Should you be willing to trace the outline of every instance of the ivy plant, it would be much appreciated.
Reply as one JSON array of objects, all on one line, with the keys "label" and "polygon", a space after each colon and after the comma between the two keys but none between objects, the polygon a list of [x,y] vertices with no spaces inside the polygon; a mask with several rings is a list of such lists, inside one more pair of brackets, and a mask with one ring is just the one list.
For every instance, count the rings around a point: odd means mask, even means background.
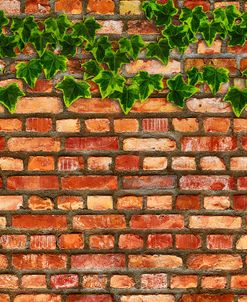
[{"label": "ivy plant", "polygon": [[[102,27],[92,16],[78,22],[71,22],[66,15],[49,17],[43,21],[36,21],[33,16],[22,18],[7,18],[4,13],[0,10],[0,59],[11,58],[26,48],[31,46],[36,53],[29,61],[21,62],[16,65],[16,77],[23,80],[29,87],[34,88],[38,79],[44,77],[49,80],[56,78],[56,87],[63,95],[64,102],[67,107],[80,98],[91,98],[90,86],[93,81],[97,85],[102,98],[110,98],[117,101],[125,114],[129,112],[136,102],[144,102],[153,94],[164,90],[164,84],[166,80],[168,91],[166,99],[181,108],[185,106],[186,100],[198,92],[201,84],[207,84],[213,96],[220,92],[221,84],[229,82],[229,71],[225,68],[216,68],[212,66],[205,66],[199,71],[195,66],[183,73],[179,73],[168,79],[159,74],[150,74],[145,71],[140,71],[130,78],[125,76],[125,65],[137,60],[141,54],[148,58],[158,60],[163,64],[168,64],[170,55],[174,50],[183,54],[191,43],[196,43],[199,39],[203,39],[207,45],[211,46],[216,38],[224,39],[229,46],[244,45],[247,37],[247,13],[241,13],[234,5],[230,5],[225,8],[218,8],[209,13],[204,11],[200,5],[192,9],[183,7],[179,13],[172,0],[168,0],[164,5],[155,0],[146,0],[142,2],[142,7],[145,17],[156,24],[161,34],[155,42],[145,42],[139,34],[121,38],[117,41],[111,41],[109,37],[105,35],[97,36],[97,30]],[[12,113],[15,109],[17,100],[24,94],[16,84],[12,84],[0,89],[0,102]],[[234,113],[239,116],[245,108],[247,96],[246,89],[242,90],[232,86],[224,98],[224,101],[229,102],[233,108]],[[66,74],[68,58],[72,58],[82,50],[87,52],[91,57],[82,63],[82,72],[78,79]],[[242,77],[246,78],[247,72],[243,70]]]}]

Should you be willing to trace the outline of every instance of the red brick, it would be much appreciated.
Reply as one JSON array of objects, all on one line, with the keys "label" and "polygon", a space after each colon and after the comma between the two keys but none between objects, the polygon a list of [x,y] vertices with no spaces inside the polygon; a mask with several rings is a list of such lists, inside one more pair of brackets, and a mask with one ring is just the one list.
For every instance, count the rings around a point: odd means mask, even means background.
[{"label": "red brick", "polygon": [[3,151],[5,148],[6,143],[5,142],[5,138],[4,137],[0,137],[0,151]]},{"label": "red brick", "polygon": [[54,158],[50,156],[31,156],[30,158],[29,156],[28,166],[28,170],[39,171],[49,171],[54,170]]},{"label": "red brick", "polygon": [[56,249],[56,237],[53,235],[32,235],[30,238],[30,248],[33,250],[52,250]]},{"label": "red brick", "polygon": [[84,238],[82,234],[62,234],[59,238],[59,245],[61,249],[80,249],[84,247]]},{"label": "red brick", "polygon": [[63,109],[61,99],[57,97],[47,97],[49,96],[36,97],[32,96],[34,97],[22,97],[17,103],[16,110],[15,112],[19,114],[40,113],[48,113],[48,114],[61,112]]},{"label": "red brick", "polygon": [[207,247],[210,249],[231,249],[232,247],[233,240],[231,235],[212,235],[212,234],[207,236]]},{"label": "red brick", "polygon": [[195,132],[199,130],[199,123],[197,119],[195,118],[183,118],[185,119],[179,118],[174,118],[172,121],[173,126],[175,131],[184,132]]},{"label": "red brick", "polygon": [[228,132],[230,125],[230,119],[224,118],[206,118],[204,121],[204,128],[206,132]]},{"label": "red brick", "polygon": [[5,274],[1,274],[0,277],[0,289],[17,289],[18,287],[18,277],[14,276],[16,275]]},{"label": "red brick", "polygon": [[16,228],[33,229],[63,229],[67,227],[67,221],[66,216],[62,215],[13,215],[12,220],[12,226]]},{"label": "red brick", "polygon": [[7,180],[7,186],[9,190],[55,190],[59,189],[58,179],[57,176],[9,176]]},{"label": "red brick", "polygon": [[93,288],[97,289],[101,288],[105,288],[107,283],[107,277],[103,275],[84,275],[82,284],[84,288]]},{"label": "red brick", "polygon": [[52,275],[50,280],[52,288],[60,289],[64,289],[77,287],[79,282],[78,275],[74,274],[64,274],[60,275]]},{"label": "red brick", "polygon": [[17,269],[23,270],[52,269],[64,269],[66,268],[67,256],[66,256],[62,254],[14,254],[12,257],[12,265]]},{"label": "red brick", "polygon": [[33,210],[49,210],[53,209],[53,204],[50,198],[44,198],[37,196],[33,195],[35,196],[31,196],[28,201],[28,207]]},{"label": "red brick", "polygon": [[49,152],[56,152],[60,150],[60,141],[57,139],[45,137],[33,138],[16,137],[14,138],[10,138],[7,143],[8,149],[11,151],[20,151],[29,152],[33,151],[34,152],[38,151]]},{"label": "red brick", "polygon": [[247,195],[234,195],[233,198],[233,208],[236,210],[246,210],[247,208]]},{"label": "red brick", "polygon": [[139,127],[138,120],[134,119],[116,119],[118,120],[114,120],[114,131],[117,132],[121,133],[130,132],[137,132]]},{"label": "red brick", "polygon": [[[52,80],[38,79],[37,79],[36,83],[34,87],[35,88],[28,87],[27,90],[28,92],[37,93],[51,93],[53,89],[53,84]],[[32,1],[34,0],[28,0],[28,2],[26,2],[26,11],[28,8],[27,9],[27,4],[29,5],[30,13],[32,13],[31,10],[35,10],[37,14],[42,13],[42,14],[50,11],[50,5],[48,4],[48,0],[38,0]],[[43,5],[41,5],[37,2],[43,3]]]},{"label": "red brick", "polygon": [[120,228],[120,229],[125,227],[125,217],[122,215],[87,215],[83,214],[85,215],[78,215],[74,216],[73,221],[73,227],[77,229],[88,229],[103,228],[112,229],[110,228],[116,229]]},{"label": "red brick", "polygon": [[158,274],[142,274],[141,277],[141,288],[148,289],[158,289],[167,288],[167,275],[162,273]]},{"label": "red brick", "polygon": [[21,282],[21,286],[24,288],[46,288],[46,280],[45,275],[23,275],[22,278]]},{"label": "red brick", "polygon": [[168,195],[155,195],[151,196],[147,196],[147,209],[152,209],[150,210],[159,209],[171,209],[172,207],[172,196]]},{"label": "red brick", "polygon": [[83,157],[78,157],[66,156],[62,156],[64,157],[59,157],[58,162],[58,170],[65,171],[78,171],[83,169],[84,167],[84,162]]},{"label": "red brick", "polygon": [[168,119],[164,118],[146,118],[142,120],[142,127],[143,131],[148,132],[167,132],[168,130]]},{"label": "red brick", "polygon": [[27,0],[25,4],[25,13],[42,13],[40,14],[48,13],[50,12],[50,8],[49,1],[47,0]]},{"label": "red brick", "polygon": [[81,196],[59,196],[57,200],[58,208],[64,210],[73,210],[80,209],[84,207],[83,200]]},{"label": "red brick", "polygon": [[137,249],[142,248],[144,243],[143,244],[143,239],[140,235],[134,234],[121,234],[119,237],[119,248],[122,249]]},{"label": "red brick", "polygon": [[135,283],[133,279],[129,276],[125,275],[113,275],[110,280],[110,286],[113,288],[129,288],[133,287]]},{"label": "red brick", "polygon": [[176,199],[176,208],[181,210],[185,210],[192,209],[196,210],[200,209],[200,199],[198,195],[178,195]]},{"label": "red brick", "polygon": [[243,176],[244,177],[239,177],[237,180],[237,185],[239,190],[246,190],[247,186],[247,177]]},{"label": "red brick", "polygon": [[180,300],[180,302],[234,302],[234,296],[231,294],[192,294],[184,294]]},{"label": "red brick", "polygon": [[5,234],[7,235],[2,235],[0,238],[0,244],[3,249],[25,249],[26,247],[27,240],[25,235],[9,235]]},{"label": "red brick", "polygon": [[232,151],[236,150],[237,146],[237,141],[235,137],[227,137],[211,136],[209,137],[184,137],[181,139],[182,151],[190,151],[194,152],[209,151]]},{"label": "red brick", "polygon": [[207,0],[185,0],[184,5],[185,6],[191,9],[192,9],[197,6],[201,5],[205,11],[208,11],[210,8],[210,2]]},{"label": "red brick", "polygon": [[[23,198],[22,196],[18,196],[12,195],[14,196],[10,196],[2,195],[4,196],[0,196],[0,210],[2,211],[17,210],[22,206],[23,202]],[[0,182],[1,184],[1,180],[0,178]]]},{"label": "red brick", "polygon": [[226,277],[220,276],[206,276],[202,277],[202,288],[209,288],[216,289],[225,288],[227,280],[226,281]]},{"label": "red brick", "polygon": [[149,235],[148,236],[147,243],[147,247],[153,249],[160,249],[171,248],[173,240],[172,239],[172,235],[170,234],[151,234]]},{"label": "red brick", "polygon": [[80,14],[82,11],[82,1],[78,0],[73,1],[69,0],[56,0],[55,3],[55,10],[56,12],[60,12],[72,14]]},{"label": "red brick", "polygon": [[161,214],[163,215],[132,215],[130,222],[130,227],[134,229],[150,229],[148,228],[157,229],[179,229],[183,228],[184,224],[184,220],[183,217],[184,216],[172,214],[168,215]]},{"label": "red brick", "polygon": [[88,176],[70,176],[62,178],[62,188],[66,190],[87,190],[85,189],[94,190],[100,189],[105,190],[112,190],[117,189],[117,177],[115,176],[96,176],[90,175]]},{"label": "red brick", "polygon": [[243,265],[240,255],[220,254],[190,254],[188,257],[187,261],[187,265],[189,269],[198,270],[227,270],[227,271],[240,269]]},{"label": "red brick", "polygon": [[65,141],[65,149],[69,151],[73,151],[88,150],[88,151],[93,150],[100,150],[98,151],[105,150],[117,150],[118,148],[118,138],[114,137],[75,137],[71,138],[67,138]]},{"label": "red brick", "polygon": [[232,177],[224,175],[216,175],[218,176],[213,175],[207,176],[209,175],[185,175],[187,176],[182,176],[180,179],[180,188],[184,190],[232,190],[234,187],[234,180]]},{"label": "red brick", "polygon": [[176,247],[179,249],[197,249],[201,247],[201,240],[200,236],[192,234],[177,234],[176,237]]},{"label": "red brick", "polygon": [[36,118],[32,117],[34,118],[27,118],[26,121],[26,131],[35,132],[48,132],[52,130],[52,120],[49,118]]},{"label": "red brick", "polygon": [[14,15],[12,14],[16,15],[20,14],[20,1],[18,0],[1,0],[0,3],[0,10],[2,10],[7,14]]},{"label": "red brick", "polygon": [[89,244],[91,249],[113,249],[114,247],[114,236],[110,235],[92,235],[91,237],[90,235]]},{"label": "red brick", "polygon": [[153,176],[149,175],[151,176],[124,176],[123,179],[123,188],[126,189],[156,189],[160,188],[161,189],[169,188],[173,188],[175,184],[175,177],[173,176]]},{"label": "red brick", "polygon": [[64,119],[60,120],[57,120],[56,123],[56,128],[57,132],[80,132],[80,120],[78,119]]},{"label": "red brick", "polygon": [[197,285],[197,281],[198,277],[194,275],[180,275],[182,276],[176,275],[178,276],[172,276],[171,281],[171,288],[195,288]]},{"label": "red brick", "polygon": [[104,269],[117,269],[124,268],[125,266],[125,255],[123,254],[85,254],[81,255],[72,255],[71,258],[71,266],[72,268],[81,269],[89,269],[93,270]]},{"label": "red brick", "polygon": [[31,294],[23,294],[15,297],[14,302],[49,302],[61,302],[61,298],[59,295],[51,294],[39,294],[35,295]]},{"label": "red brick", "polygon": [[143,202],[142,197],[138,196],[122,196],[124,197],[119,197],[117,201],[117,208],[120,209],[132,210],[135,209],[141,209],[143,205]]},{"label": "red brick", "polygon": [[106,132],[110,131],[110,121],[107,119],[89,119],[85,121],[85,123],[86,129],[90,132]]},{"label": "red brick", "polygon": [[182,259],[179,257],[172,255],[130,255],[128,256],[129,260],[129,264],[128,267],[133,269],[162,268],[168,269],[171,268],[176,268],[181,267],[182,263]]},{"label": "red brick", "polygon": [[116,157],[116,159],[115,166],[116,170],[128,170],[126,171],[133,170],[138,170],[139,168],[139,156],[131,155],[120,155]]},{"label": "red brick", "polygon": [[0,131],[9,132],[17,131],[21,131],[22,129],[22,121],[18,119],[0,119]]},{"label": "red brick", "polygon": [[89,13],[104,14],[113,14],[114,12],[115,5],[113,0],[105,0],[102,4],[102,1],[100,0],[89,0],[87,8],[87,10]]},{"label": "red brick", "polygon": [[79,294],[75,295],[68,295],[67,302],[114,302],[112,296],[108,294],[84,294],[80,295]]},{"label": "red brick", "polygon": [[112,158],[110,157],[89,157],[88,160],[88,169],[91,170],[101,171],[110,170],[112,163]]}]

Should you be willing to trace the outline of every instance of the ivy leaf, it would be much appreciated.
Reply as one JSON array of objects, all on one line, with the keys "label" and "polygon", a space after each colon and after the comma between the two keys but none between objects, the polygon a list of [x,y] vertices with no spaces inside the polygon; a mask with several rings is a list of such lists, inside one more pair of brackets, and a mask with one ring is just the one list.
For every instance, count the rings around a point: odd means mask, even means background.
[{"label": "ivy leaf", "polygon": [[6,36],[2,34],[0,34],[0,56],[1,58],[10,57],[15,57],[16,55],[14,50],[17,45],[17,41],[16,36]]},{"label": "ivy leaf", "polygon": [[213,21],[209,22],[203,21],[200,26],[200,29],[199,29],[205,41],[208,46],[211,46],[216,37],[218,30],[219,29],[218,24]]},{"label": "ivy leaf", "polygon": [[196,85],[203,82],[203,76],[202,72],[201,72],[195,67],[193,67],[187,71],[186,74],[188,78],[188,84],[193,86],[197,86]]},{"label": "ivy leaf", "polygon": [[17,64],[16,69],[16,77],[18,78],[22,78],[32,89],[35,85],[37,80],[42,72],[42,66],[39,59],[33,59],[27,63],[22,62],[22,63]]},{"label": "ivy leaf", "polygon": [[102,63],[103,63],[105,56],[107,50],[111,50],[112,48],[112,46],[109,40],[108,36],[101,36],[100,38],[96,40],[93,44],[87,43],[86,47],[86,51],[90,51],[93,55],[97,62]]},{"label": "ivy leaf", "polygon": [[143,10],[145,15],[148,20],[152,20],[154,18],[155,14],[155,11],[156,13],[158,9],[158,5],[156,1],[157,0],[147,0],[149,1],[144,1],[142,4],[142,10]]},{"label": "ivy leaf", "polygon": [[56,85],[56,88],[62,91],[63,93],[63,99],[66,106],[67,107],[68,107],[78,99],[81,98],[90,98],[91,96],[90,90],[90,86],[87,82],[83,81],[77,81],[71,76],[65,76],[63,80]]},{"label": "ivy leaf", "polygon": [[81,45],[81,40],[77,38],[74,38],[70,35],[67,34],[63,36],[65,37],[60,41],[61,48],[62,46],[61,54],[65,56],[74,56],[76,55],[77,47]]},{"label": "ivy leaf", "polygon": [[224,98],[224,101],[231,103],[232,108],[236,116],[239,117],[243,111],[247,106],[247,89],[245,89],[241,90],[235,87],[230,87],[229,91],[228,92]]},{"label": "ivy leaf", "polygon": [[241,17],[241,13],[240,12],[236,7],[235,5],[228,5],[225,9],[226,16],[228,21],[228,27],[230,30],[235,23],[236,19]]},{"label": "ivy leaf", "polygon": [[157,6],[157,10],[155,11],[156,23],[157,26],[167,26],[171,23],[172,17],[172,16],[176,15],[178,11],[174,5],[173,0],[168,0],[166,4],[158,4]]},{"label": "ivy leaf", "polygon": [[246,28],[242,27],[239,25],[234,25],[231,31],[229,31],[229,38],[230,36],[229,46],[235,46],[240,45],[238,46],[243,46],[246,42],[247,33]]},{"label": "ivy leaf", "polygon": [[197,6],[192,10],[186,7],[182,8],[181,14],[179,18],[181,21],[187,24],[193,33],[197,33],[200,27],[202,21],[208,21],[207,15],[206,14],[203,10],[203,7],[201,6]]},{"label": "ivy leaf", "polygon": [[47,48],[49,44],[50,44],[55,41],[53,40],[51,35],[47,33],[38,31],[33,31],[32,34],[32,38],[31,36],[30,41],[34,46],[37,52],[40,57],[43,55]]},{"label": "ivy leaf", "polygon": [[166,37],[171,48],[176,48],[178,49],[180,53],[184,53],[184,52],[188,47],[190,43],[195,42],[194,35],[191,35],[192,32],[189,29],[188,25],[185,25],[187,24],[179,26],[171,25],[162,32],[165,38]]},{"label": "ivy leaf", "polygon": [[67,61],[66,57],[61,55],[57,55],[50,51],[45,51],[45,52],[41,58],[41,63],[43,67],[46,79],[50,79],[58,73],[56,72],[62,71],[66,71],[66,67]]},{"label": "ivy leaf", "polygon": [[97,76],[93,78],[93,80],[99,87],[102,98],[105,98],[112,94],[113,92],[117,91],[119,92],[123,92],[123,88],[124,86],[125,80],[121,75],[114,73],[111,71],[101,70]]},{"label": "ivy leaf", "polygon": [[119,50],[118,49],[115,53],[113,50],[107,50],[105,55],[104,62],[107,63],[108,66],[111,71],[118,72],[118,71],[121,67],[123,65],[130,62],[129,58],[127,57],[126,53],[122,52]]},{"label": "ivy leaf", "polygon": [[156,58],[162,62],[163,64],[167,65],[169,59],[171,48],[166,38],[160,38],[157,43],[149,43],[147,46],[147,52],[146,56],[149,58]]},{"label": "ivy leaf", "polygon": [[134,85],[127,86],[125,85],[123,89],[123,92],[119,92],[117,91],[110,95],[110,98],[118,100],[121,108],[125,114],[128,114],[129,112],[132,108],[135,103],[139,98],[139,90],[138,86]]},{"label": "ivy leaf", "polygon": [[135,60],[137,60],[138,57],[142,48],[146,45],[145,44],[141,36],[139,35],[134,35],[129,38],[122,38],[119,40],[119,44],[120,48],[119,48],[121,52],[126,52],[129,56]]},{"label": "ivy leaf", "polygon": [[242,73],[242,75],[247,76],[247,69],[245,69]]},{"label": "ivy leaf", "polygon": [[1,10],[0,13],[0,21],[1,33],[2,31],[2,27],[3,27],[9,24],[9,20],[5,15],[4,11]]},{"label": "ivy leaf", "polygon": [[76,38],[83,38],[81,39],[88,41],[86,42],[92,43],[95,39],[95,37],[97,29],[101,28],[100,24],[98,22],[97,23],[93,17],[88,17],[84,22],[80,22],[76,23],[73,27],[73,31],[72,36]]},{"label": "ivy leaf", "polygon": [[19,98],[25,95],[24,93],[19,87],[16,83],[13,83],[9,85],[4,87],[0,87],[0,102],[3,106],[7,108],[10,113],[12,113],[15,111],[17,102]]},{"label": "ivy leaf", "polygon": [[34,18],[33,16],[29,16],[23,19],[14,18],[12,22],[11,29],[13,32],[18,34],[24,44],[30,42],[30,39],[34,31],[38,31],[38,26],[36,22],[35,23]]},{"label": "ivy leaf", "polygon": [[214,95],[218,92],[222,83],[225,83],[229,81],[229,72],[227,69],[223,68],[215,68],[211,66],[205,66],[203,72],[203,80],[209,85],[210,89]]},{"label": "ivy leaf", "polygon": [[68,18],[67,15],[63,15],[60,15],[56,18],[51,18],[53,17],[48,18],[44,21],[45,27],[45,31],[50,34],[54,36],[55,38],[59,40],[63,39],[64,36],[69,28],[71,28],[73,24],[72,23]]},{"label": "ivy leaf", "polygon": [[133,83],[137,85],[136,86],[140,87],[139,92],[139,97],[141,101],[145,101],[154,91],[159,91],[163,89],[164,88],[162,80],[163,78],[163,76],[159,74],[151,75],[148,74],[148,72],[142,71],[141,71],[134,77],[133,78]]},{"label": "ivy leaf", "polygon": [[82,68],[83,67],[85,71],[84,72],[84,80],[86,80],[94,77],[99,73],[101,69],[100,67],[95,60],[90,60],[86,62],[87,63],[82,64]]},{"label": "ivy leaf", "polygon": [[184,102],[199,90],[195,87],[191,85],[189,85],[185,83],[181,74],[179,74],[174,77],[168,80],[167,81],[167,85],[170,90],[170,91],[167,96],[167,100],[176,104],[179,108],[183,108],[184,106]]}]

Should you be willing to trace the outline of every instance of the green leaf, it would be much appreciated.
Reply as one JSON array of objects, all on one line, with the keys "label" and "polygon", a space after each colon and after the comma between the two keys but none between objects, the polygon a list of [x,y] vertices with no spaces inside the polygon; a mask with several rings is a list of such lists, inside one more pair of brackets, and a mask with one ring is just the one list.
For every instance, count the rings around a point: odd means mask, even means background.
[{"label": "green leaf", "polygon": [[66,67],[67,61],[66,57],[61,55],[57,55],[50,51],[45,51],[45,52],[41,58],[41,63],[43,67],[46,79],[50,79],[58,73],[56,72],[62,71],[66,71]]},{"label": "green leaf", "polygon": [[16,55],[14,50],[17,46],[17,41],[16,36],[6,36],[2,34],[0,34],[0,58],[11,57],[15,57]]},{"label": "green leaf", "polygon": [[99,73],[101,69],[100,67],[95,60],[90,60],[86,62],[87,63],[82,64],[82,68],[83,67],[85,71],[84,72],[84,80],[86,80],[94,77]]},{"label": "green leaf", "polygon": [[170,91],[167,96],[167,100],[176,104],[179,108],[183,108],[184,106],[184,102],[199,90],[195,87],[191,85],[189,85],[185,83],[181,74],[177,74],[176,76],[168,80],[167,81],[167,85],[170,90]]},{"label": "green leaf", "polygon": [[241,17],[241,13],[240,12],[236,7],[235,5],[228,5],[225,9],[226,16],[228,21],[228,27],[230,30],[235,23],[236,19]]},{"label": "green leaf", "polygon": [[136,84],[136,86],[140,87],[139,92],[139,98],[141,101],[145,101],[154,91],[159,91],[163,89],[164,88],[163,81],[162,83],[163,76],[159,74],[151,75],[144,71],[141,71],[132,79],[134,84]]},{"label": "green leaf", "polygon": [[66,106],[67,107],[68,107],[78,99],[81,98],[90,98],[91,96],[90,90],[90,86],[87,82],[83,81],[77,81],[71,76],[65,76],[63,80],[56,85],[56,88],[62,91],[63,93],[63,99]]},{"label": "green leaf", "polygon": [[107,50],[105,56],[104,61],[108,66],[111,71],[118,72],[122,65],[123,65],[130,62],[129,58],[127,57],[126,53],[122,52],[119,50],[118,49],[115,53],[113,50]]},{"label": "green leaf", "polygon": [[224,83],[225,83],[229,81],[229,72],[227,69],[223,68],[215,68],[211,66],[205,66],[203,72],[203,80],[209,85],[210,89],[214,96],[217,92],[218,92],[223,82]]},{"label": "green leaf", "polygon": [[86,51],[90,51],[93,55],[95,59],[96,59],[98,63],[103,63],[105,57],[106,51],[111,50],[112,50],[112,46],[109,40],[108,36],[101,36],[101,37],[96,40],[95,40],[93,44],[87,43],[86,47]]},{"label": "green leaf", "polygon": [[12,21],[11,29],[13,32],[18,34],[23,43],[29,43],[33,32],[39,31],[37,23],[34,21],[34,17],[33,16],[29,16],[23,19],[14,18]]},{"label": "green leaf", "polygon": [[171,48],[166,38],[160,38],[157,43],[149,43],[147,46],[147,52],[146,56],[149,58],[155,58],[159,60],[164,64],[166,65],[168,62],[170,54]]},{"label": "green leaf", "polygon": [[200,29],[199,29],[205,41],[208,46],[211,46],[215,39],[219,28],[217,23],[213,22],[215,21],[209,22],[203,21],[200,26]]},{"label": "green leaf", "polygon": [[17,102],[19,98],[25,95],[24,93],[19,87],[16,83],[13,83],[9,85],[4,87],[0,87],[0,102],[3,106],[7,108],[10,113],[12,113],[15,111]]},{"label": "green leaf", "polygon": [[121,108],[125,114],[128,114],[129,112],[132,108],[135,103],[139,98],[139,87],[135,85],[126,86],[126,84],[123,89],[123,92],[119,92],[117,91],[110,95],[110,98],[118,100]]},{"label": "green leaf", "polygon": [[190,29],[193,33],[197,33],[199,29],[202,22],[203,21],[208,21],[208,18],[206,14],[203,10],[203,7],[201,6],[197,6],[192,10],[186,7],[182,8],[182,10],[179,18],[180,20],[188,25]]},{"label": "green leaf", "polygon": [[173,0],[168,0],[166,4],[158,4],[157,6],[157,10],[155,11],[156,25],[159,26],[167,26],[171,23],[172,17],[172,16],[176,15],[178,11],[174,5]]},{"label": "green leaf", "polygon": [[126,52],[129,56],[135,60],[137,60],[138,57],[142,48],[146,45],[145,44],[141,36],[139,35],[133,35],[129,38],[121,38],[119,41],[119,48],[121,52]]},{"label": "green leaf", "polygon": [[238,46],[243,46],[246,42],[247,33],[246,28],[244,28],[239,25],[234,25],[231,31],[229,31],[229,38],[230,36],[229,46],[235,46],[240,45]]},{"label": "green leaf", "polygon": [[125,80],[121,75],[114,73],[110,71],[101,70],[97,76],[93,78],[93,80],[99,87],[99,88],[102,98],[105,98],[112,94],[114,91],[123,92],[123,88],[124,86]]},{"label": "green leaf", "polygon": [[202,72],[201,72],[195,67],[193,67],[187,71],[186,74],[188,78],[188,84],[194,86],[200,83],[203,83],[203,76]]},{"label": "green leaf", "polygon": [[44,21],[45,27],[45,31],[50,34],[54,37],[59,40],[63,39],[64,36],[69,28],[71,28],[73,24],[68,18],[67,15],[63,15],[60,15],[56,18],[51,18],[53,17],[48,18]]},{"label": "green leaf", "polygon": [[195,42],[195,40],[194,36],[190,30],[188,25],[184,24],[186,25],[174,26],[176,25],[171,25],[162,32],[162,33],[167,39],[169,44],[172,49],[176,48],[178,49],[180,53],[184,53],[184,51],[188,48],[189,44]]},{"label": "green leaf", "polygon": [[74,38],[70,35],[67,34],[63,36],[65,37],[60,41],[61,48],[62,46],[61,54],[65,56],[74,56],[76,55],[77,47],[81,45],[81,40],[77,38]]},{"label": "green leaf", "polygon": [[247,76],[247,69],[245,69],[242,73],[242,75]]},{"label": "green leaf", "polygon": [[9,24],[9,20],[5,15],[4,11],[1,10],[0,13],[0,21],[1,33],[2,31],[2,27],[3,27]]},{"label": "green leaf", "polygon": [[101,28],[100,24],[98,22],[97,23],[93,17],[90,17],[85,20],[86,21],[76,23],[73,27],[73,31],[72,36],[76,38],[81,38],[86,41],[90,43],[92,43],[95,39],[95,37],[97,29]]},{"label": "green leaf", "polygon": [[157,0],[147,0],[142,3],[142,10],[143,10],[145,15],[148,20],[152,20],[155,16],[155,14],[159,8],[158,9],[158,5],[156,1]]},{"label": "green leaf", "polygon": [[16,77],[18,78],[22,78],[32,89],[35,85],[37,80],[42,72],[42,66],[39,59],[33,59],[27,63],[22,62],[22,63],[17,64],[16,69]]},{"label": "green leaf", "polygon": [[51,35],[42,31],[33,31],[30,40],[34,46],[39,56],[41,57],[47,49],[48,45],[54,42],[54,41]]},{"label": "green leaf", "polygon": [[247,89],[245,89],[241,90],[235,87],[230,87],[229,91],[228,92],[224,98],[224,101],[231,103],[232,108],[236,116],[239,117],[243,111],[247,106]]}]

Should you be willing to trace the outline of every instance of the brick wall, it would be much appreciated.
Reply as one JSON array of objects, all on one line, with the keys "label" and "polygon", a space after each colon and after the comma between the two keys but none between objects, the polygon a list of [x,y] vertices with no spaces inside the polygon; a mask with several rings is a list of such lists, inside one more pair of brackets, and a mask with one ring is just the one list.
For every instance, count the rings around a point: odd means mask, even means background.
[{"label": "brick wall", "polygon": [[[97,89],[91,87],[96,96],[90,100],[79,100],[66,110],[53,82],[40,79],[33,90],[26,89],[27,96],[19,100],[16,113],[11,115],[0,108],[0,275],[0,302],[165,302],[247,302],[247,282],[246,263],[247,237],[246,233],[247,187],[247,121],[245,117],[236,120],[227,103],[222,102],[220,96],[213,99],[206,86],[198,99],[190,99],[187,103],[187,109],[183,111],[166,102],[164,95],[155,96],[143,104],[137,104],[128,116],[124,116],[116,102],[98,99]],[[126,34],[141,33],[146,40],[153,40],[159,34],[152,24],[142,19],[138,1],[90,0],[86,1],[76,0],[0,0],[0,8],[11,14],[35,14],[39,17],[55,12],[65,11],[73,19],[78,19],[87,12],[95,14],[103,26],[100,32],[119,37]],[[183,57],[175,53],[167,66],[143,58],[125,67],[125,73],[132,74],[141,69],[167,76],[194,66],[209,64],[219,67],[228,67],[231,73],[231,81],[241,87],[244,83],[238,76],[247,66],[246,47],[228,48],[218,39],[210,49],[201,41],[196,45],[192,45]],[[225,6],[227,2],[185,0],[184,5],[191,7],[201,3],[205,9]],[[69,71],[76,76],[81,77],[80,63],[86,59],[81,55],[69,61]],[[7,64],[6,74],[2,76],[0,85],[13,81],[11,75],[15,62],[2,60],[1,65]],[[242,10],[247,6],[244,0],[232,2]],[[26,59],[32,57],[32,50],[26,49]],[[178,1],[177,5],[181,7],[183,1]],[[223,86],[221,94],[228,88]]]}]

